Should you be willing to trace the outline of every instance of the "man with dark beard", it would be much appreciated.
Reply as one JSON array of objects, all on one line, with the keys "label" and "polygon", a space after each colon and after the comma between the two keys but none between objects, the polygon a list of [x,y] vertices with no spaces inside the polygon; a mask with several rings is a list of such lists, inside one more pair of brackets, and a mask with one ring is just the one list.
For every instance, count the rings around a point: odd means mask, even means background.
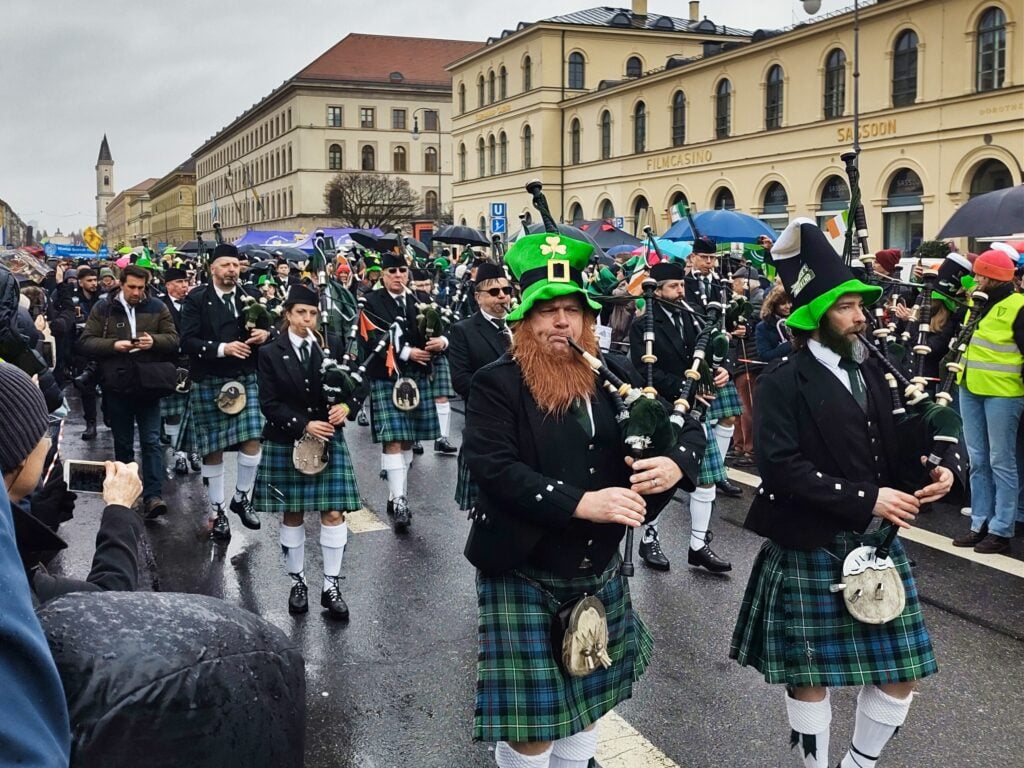
[{"label": "man with dark beard", "polygon": [[[513,335],[511,351],[476,373],[471,383],[463,448],[469,469],[479,488],[465,556],[478,568],[479,652],[474,739],[496,741],[496,761],[501,768],[585,767],[597,748],[596,721],[632,693],[632,686],[647,666],[653,641],[647,629],[632,610],[627,583],[620,571],[619,544],[627,527],[640,527],[649,510],[659,509],[678,485],[692,491],[705,441],[700,425],[688,421],[666,455],[634,461],[627,456],[611,395],[598,386],[591,368],[566,342],[571,338],[593,355],[599,354],[594,329],[599,306],[586,298],[582,275],[593,249],[591,245],[552,233],[520,237],[505,257],[523,292],[523,302],[507,316]],[[586,595],[601,602],[606,619],[607,641],[600,646],[592,667],[582,672],[552,650],[551,627],[554,613]]]},{"label": "man with dark beard", "polygon": [[[905,593],[905,604],[899,614],[880,624],[860,621],[846,607],[851,598],[843,596],[847,555],[864,545],[873,553],[894,526],[909,529],[921,505],[944,497],[952,487],[957,460],[951,450],[945,464],[926,474],[922,457],[900,447],[886,383],[875,359],[867,359],[857,335],[865,330],[864,302],[876,301],[882,289],[861,283],[837,256],[823,233],[809,219],[797,219],[783,232],[772,251],[774,265],[794,303],[787,324],[794,330],[794,353],[758,377],[755,415],[756,457],[762,480],[744,526],[766,538],[753,567],[732,640],[730,657],[758,669],[769,683],[787,685],[786,704],[794,744],[807,768],[829,768],[828,748],[831,713],[829,687],[861,686],[852,741],[841,768],[874,768],[884,746],[906,719],[916,681],[937,671],[937,666],[906,556],[898,540],[893,541],[889,560],[875,560],[864,569],[893,567]],[[877,589],[863,601],[881,599]]]}]

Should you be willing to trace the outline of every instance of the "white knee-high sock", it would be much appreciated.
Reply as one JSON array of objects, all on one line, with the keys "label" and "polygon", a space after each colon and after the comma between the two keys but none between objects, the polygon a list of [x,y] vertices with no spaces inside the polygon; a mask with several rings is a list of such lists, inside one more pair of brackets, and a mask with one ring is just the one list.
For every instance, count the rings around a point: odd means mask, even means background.
[{"label": "white knee-high sock", "polygon": [[507,742],[497,742],[495,749],[495,757],[498,768],[548,768],[552,749],[550,746],[543,754],[532,756],[524,755],[513,750]]},{"label": "white knee-high sock", "polygon": [[409,470],[413,462],[414,455],[411,449],[402,452],[402,456],[405,463],[406,471],[405,475],[403,477],[402,495],[407,496]]},{"label": "white knee-high sock", "polygon": [[211,506],[222,506],[224,502],[224,464],[211,465],[204,462],[201,466],[201,476],[206,482],[208,498]]},{"label": "white knee-high sock", "polygon": [[240,451],[237,456],[237,472],[235,498],[238,499],[243,494],[251,494],[255,481],[262,454],[261,450],[251,456]]},{"label": "white knee-high sock", "polygon": [[552,744],[552,752],[548,768],[586,768],[591,758],[595,756],[598,742],[597,731],[596,727],[588,731],[582,731],[565,738],[557,740]]},{"label": "white knee-high sock", "polygon": [[324,582],[324,591],[332,585],[328,582],[328,577],[336,577],[340,575],[344,549],[347,543],[348,533],[347,523],[343,522],[341,524],[332,526],[321,523],[320,540],[323,560]]},{"label": "white knee-high sock", "polygon": [[731,441],[734,435],[735,429],[735,425],[731,426],[723,426],[720,422],[714,426],[713,431],[722,459],[724,460],[729,449]]},{"label": "white knee-high sock", "polygon": [[164,423],[164,429],[171,442],[172,447],[176,445],[181,428],[180,423]]},{"label": "white knee-high sock", "polygon": [[905,699],[898,699],[885,693],[875,686],[866,686],[859,692],[854,731],[850,749],[841,761],[841,768],[874,768],[883,749],[899,727],[904,723],[913,699],[913,694]]},{"label": "white knee-high sock", "polygon": [[382,469],[386,471],[390,497],[393,499],[403,495],[404,493],[407,471],[407,466],[402,454],[382,454],[381,461]]},{"label": "white knee-high sock", "polygon": [[690,493],[689,507],[691,520],[690,549],[699,550],[705,546],[707,533],[709,529],[713,506],[717,490],[713,487],[699,487]]},{"label": "white knee-high sock", "polygon": [[402,450],[401,455],[407,469],[412,465],[414,459],[414,455],[412,449]]},{"label": "white knee-high sock", "polygon": [[646,524],[642,539],[643,542],[650,543],[658,534],[658,526],[661,518],[659,516],[652,521]]},{"label": "white knee-high sock", "polygon": [[447,439],[449,436],[450,424],[451,406],[449,402],[435,402],[435,406],[440,426],[440,433],[441,437]]},{"label": "white knee-high sock", "polygon": [[830,693],[826,690],[825,699],[819,702],[803,702],[792,698],[786,693],[787,714],[792,731],[791,743],[798,751],[806,768],[831,768],[828,759],[830,727],[832,716]]},{"label": "white knee-high sock", "polygon": [[286,548],[286,563],[287,573],[303,576],[304,566],[305,534],[304,525],[295,526],[281,525],[279,537],[281,546]]}]

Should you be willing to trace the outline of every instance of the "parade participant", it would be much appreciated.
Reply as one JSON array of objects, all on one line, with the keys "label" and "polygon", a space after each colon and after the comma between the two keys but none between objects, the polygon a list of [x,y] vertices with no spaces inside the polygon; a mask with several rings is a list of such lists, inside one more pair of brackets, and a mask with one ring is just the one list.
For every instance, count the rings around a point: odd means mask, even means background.
[{"label": "parade participant", "polygon": [[[657,358],[654,374],[654,384],[660,395],[670,401],[675,400],[682,390],[686,370],[692,365],[697,334],[692,318],[683,314],[681,303],[684,293],[684,274],[682,265],[676,262],[661,262],[651,267],[650,277],[657,282],[655,307],[645,307],[645,312],[653,312],[655,327],[654,352]],[[731,571],[731,564],[717,555],[710,547],[712,539],[710,528],[715,492],[715,482],[727,477],[724,462],[714,439],[709,435],[695,489],[688,495],[691,526],[687,563],[715,572]],[[646,524],[638,552],[646,565],[657,570],[670,570],[670,561],[662,550],[658,530],[661,517]],[[644,351],[644,319],[641,315],[634,320],[630,333],[630,355],[634,367],[641,370]],[[723,368],[714,372],[716,385],[720,387],[728,381],[728,374]]]},{"label": "parade participant", "polygon": [[[443,340],[446,348],[432,356],[432,370],[429,379],[431,385],[429,394],[435,405],[439,424],[440,436],[434,441],[434,453],[451,456],[457,453],[458,449],[450,443],[451,404],[449,399],[457,394],[452,385],[451,371],[447,355],[449,341],[446,328],[438,338]],[[412,273],[413,281],[412,287],[417,302],[425,305],[436,304],[433,295],[434,284],[428,270],[414,269]],[[422,445],[417,441],[413,446],[414,453],[423,454]]]},{"label": "parade participant", "polygon": [[[414,441],[433,440],[440,436],[436,409],[430,399],[421,395],[429,392],[429,377],[433,354],[443,350],[447,342],[441,338],[424,340],[416,320],[417,309],[415,299],[407,290],[409,269],[404,257],[388,252],[382,256],[382,289],[366,294],[365,313],[382,330],[396,329],[392,334],[394,374],[380,355],[371,360],[367,367],[367,375],[371,382],[371,428],[373,442],[382,444],[381,467],[386,476],[389,490],[388,511],[393,514],[395,533],[406,532],[411,522],[412,514],[409,508],[407,489],[408,472],[412,462],[412,445]],[[394,402],[395,374],[414,383],[420,394],[418,401],[410,410],[400,410]],[[363,351],[370,352],[368,344]]]},{"label": "parade participant", "polygon": [[82,355],[98,362],[114,441],[114,455],[117,461],[127,464],[134,462],[134,435],[138,426],[143,482],[143,513],[149,519],[167,513],[167,507],[162,498],[163,454],[160,444],[160,400],[168,383],[173,388],[174,366],[169,364],[177,358],[179,337],[167,307],[161,301],[146,296],[150,273],[136,266],[130,265],[122,271],[119,291],[112,293],[95,305],[86,323],[77,346]]},{"label": "parade participant", "polygon": [[759,376],[755,426],[761,482],[744,526],[766,538],[755,561],[732,639],[730,657],[761,672],[768,683],[786,685],[785,702],[793,739],[805,767],[829,768],[830,687],[861,686],[851,746],[840,764],[844,768],[873,768],[887,742],[905,721],[917,680],[935,672],[937,668],[908,561],[897,538],[889,551],[896,586],[906,592],[902,611],[895,590],[863,598],[872,602],[892,593],[895,617],[877,624],[858,620],[843,587],[846,556],[861,545],[880,546],[893,526],[909,528],[921,505],[944,497],[955,480],[947,460],[926,475],[923,457],[901,450],[886,381],[875,358],[867,358],[858,336],[866,327],[864,304],[877,300],[882,289],[859,282],[812,220],[797,219],[788,226],[773,247],[773,261],[795,305],[787,323],[794,331],[794,353]]},{"label": "parade participant", "polygon": [[1014,531],[1019,489],[1016,454],[1016,438],[1024,407],[1024,382],[1021,375],[1024,362],[1024,295],[1014,292],[1012,282],[1015,263],[1004,251],[993,249],[981,254],[973,264],[979,290],[988,295],[988,301],[963,357],[964,370],[958,377],[960,406],[970,463],[971,525],[970,532],[953,540],[954,547],[971,547],[978,553],[991,554],[1009,551]]},{"label": "parade participant", "polygon": [[764,294],[756,268],[751,265],[743,265],[732,273],[733,302],[726,310],[726,321],[725,330],[731,335],[730,356],[733,362],[733,382],[740,399],[742,411],[736,420],[734,437],[735,455],[730,461],[734,467],[749,467],[754,465],[753,420],[753,396],[755,379],[759,369],[756,344],[753,338],[754,325],[764,299]]},{"label": "parade participant", "polygon": [[[348,532],[345,513],[362,507],[356,483],[355,474],[343,432],[348,407],[342,404],[329,405],[322,386],[321,367],[324,355],[315,333],[320,297],[306,286],[292,285],[285,305],[282,332],[261,350],[259,357],[259,406],[265,418],[262,455],[256,486],[256,501],[261,511],[283,515],[279,541],[286,554],[287,571],[292,580],[288,603],[289,613],[305,613],[308,609],[308,590],[304,575],[305,533],[303,513],[319,513],[323,577],[321,604],[332,618],[347,619],[350,612],[340,592],[340,573]],[[326,465],[315,474],[296,468],[295,447],[298,440],[315,440],[326,454]]]},{"label": "parade participant", "polygon": [[[627,456],[611,395],[597,384],[590,366],[565,342],[571,338],[592,354],[599,354],[594,329],[600,306],[586,299],[582,275],[594,247],[554,233],[518,238],[505,257],[523,290],[523,301],[508,317],[513,329],[512,351],[474,376],[468,404],[464,448],[470,471],[480,488],[465,554],[478,571],[479,644],[474,739],[496,741],[495,757],[499,768],[585,767],[597,749],[596,721],[628,697],[650,660],[651,635],[633,609],[618,550],[626,526],[641,526],[648,507],[680,485],[691,489],[704,439],[698,426],[685,430],[669,455],[634,461]],[[604,606],[608,640],[592,671],[573,654],[568,663],[552,650],[552,621],[560,606],[587,595]]]},{"label": "parade participant", "polygon": [[[189,397],[187,392],[176,392],[161,399],[161,414],[164,430],[170,440],[174,452],[173,465],[174,472],[178,475],[187,475],[190,468],[194,472],[200,472],[201,466],[199,457],[195,450],[195,443],[192,425],[192,420],[187,408]],[[165,293],[161,298],[167,307],[180,337],[182,304],[189,291],[188,274],[179,268],[170,268],[165,271],[164,280]],[[178,362],[179,368],[187,370],[189,366],[187,356],[181,355]],[[188,414],[188,423],[183,424],[182,420]]]},{"label": "parade participant", "polygon": [[[503,267],[489,262],[478,269],[474,292],[479,309],[475,314],[451,326],[448,354],[450,360],[452,384],[457,393],[468,403],[472,379],[476,372],[497,359],[507,351],[512,337],[505,320],[511,303],[512,289]],[[455,493],[455,498],[461,510],[470,510],[475,502],[476,488],[469,475],[464,451],[460,451],[458,459],[458,476]]]},{"label": "parade participant", "polygon": [[792,309],[792,300],[783,286],[777,285],[769,292],[761,308],[761,320],[755,328],[755,336],[758,359],[765,363],[771,362],[786,356],[792,352],[792,331],[786,323]]},{"label": "parade participant", "polygon": [[230,538],[230,526],[223,506],[225,501],[223,452],[238,446],[236,488],[229,506],[249,529],[260,529],[260,522],[250,497],[260,460],[260,437],[264,423],[259,410],[256,371],[259,347],[268,341],[270,334],[267,330],[245,328],[245,297],[252,301],[257,299],[240,285],[240,267],[237,248],[228,242],[216,246],[209,261],[210,283],[203,288],[191,291],[182,303],[181,324],[181,350],[191,357],[190,372],[192,379],[190,406],[198,452],[202,457],[202,473],[211,507],[207,522],[212,538],[223,540]]},{"label": "parade participant", "polygon": [[111,268],[107,267],[102,267],[99,272],[99,281],[100,289],[104,294],[114,289],[117,285],[117,277]]},{"label": "parade participant", "polygon": [[282,306],[288,293],[288,287],[282,289],[279,296],[278,284],[274,277],[268,274],[264,274],[259,277],[257,284],[261,297],[261,301],[270,312],[274,312],[277,308]]}]

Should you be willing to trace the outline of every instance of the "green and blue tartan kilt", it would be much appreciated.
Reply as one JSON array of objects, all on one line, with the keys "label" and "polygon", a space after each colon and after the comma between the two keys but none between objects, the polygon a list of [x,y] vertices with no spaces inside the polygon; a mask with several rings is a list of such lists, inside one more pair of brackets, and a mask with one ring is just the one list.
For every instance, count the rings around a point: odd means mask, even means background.
[{"label": "green and blue tartan kilt", "polygon": [[370,403],[371,433],[373,443],[408,442],[436,440],[440,435],[440,427],[434,402],[429,396],[430,386],[426,377],[417,375],[412,377],[416,382],[420,393],[420,402],[416,409],[409,411],[402,411],[395,407],[392,398],[394,383],[386,380],[372,380],[371,385]]},{"label": "green and blue tartan kilt", "polygon": [[457,460],[457,480],[455,492],[455,500],[459,506],[459,510],[468,511],[474,507],[477,498],[478,488],[475,482],[471,479],[469,469],[464,458],[463,452],[460,450]]},{"label": "green and blue tartan kilt", "polygon": [[255,485],[254,504],[260,511],[268,513],[350,511],[361,509],[362,505],[353,466],[342,429],[337,429],[329,444],[329,459],[326,468],[317,475],[305,475],[295,470],[293,462],[293,444],[265,441],[262,447],[262,456]]},{"label": "green and blue tartan kilt", "polygon": [[164,397],[160,398],[160,414],[162,419],[178,417],[183,417],[188,403],[189,393],[175,393]]},{"label": "green and blue tartan kilt", "polygon": [[[194,430],[196,451],[201,456],[228,449],[243,442],[260,439],[264,421],[259,405],[256,373],[235,378],[212,377],[193,382],[191,393],[192,426]],[[228,415],[219,410],[216,401],[222,387],[229,381],[238,381],[245,386],[247,400],[245,408],[236,415]]]},{"label": "green and blue tartan kilt", "polygon": [[723,387],[716,390],[716,397],[711,403],[706,416],[706,421],[714,421],[742,414],[742,404],[735,383],[731,380]]},{"label": "green and blue tartan kilt", "polygon": [[700,463],[700,469],[697,482],[697,486],[708,486],[728,479],[727,469],[711,424],[706,419],[704,425],[707,438],[705,451]]},{"label": "green and blue tartan kilt", "polygon": [[[479,612],[477,686],[473,739],[488,741],[544,741],[562,739],[583,730],[632,695],[632,687],[646,669],[653,649],[653,639],[644,622],[633,612],[627,580],[619,572],[620,558],[615,556],[602,574],[560,580],[546,573],[527,568],[497,576],[476,574]],[[584,678],[565,675],[552,653],[550,638],[551,620],[560,604],[585,594],[596,594],[606,608],[609,632],[609,653],[614,663],[607,669],[600,668]]]},{"label": "green and blue tartan kilt", "polygon": [[161,419],[179,418],[180,429],[178,443],[174,448],[187,453],[196,452],[193,424],[191,414],[185,418],[189,400],[189,394],[176,394],[161,398]]},{"label": "green and blue tartan kilt", "polygon": [[766,540],[755,560],[732,638],[729,657],[759,670],[768,683],[795,686],[820,686],[835,687],[908,682],[936,673],[937,665],[905,551],[897,538],[890,553],[906,589],[906,607],[899,617],[881,626],[859,622],[847,612],[842,594],[830,592],[830,585],[841,582],[842,564],[847,554],[861,544],[879,545],[885,535],[884,530],[869,534],[839,533],[829,550],[821,548],[811,551],[788,550]]},{"label": "green and blue tartan kilt", "polygon": [[432,372],[429,378],[429,393],[421,393],[421,398],[429,395],[429,399],[441,397],[452,398],[457,395],[452,385],[449,361],[445,355],[439,355],[432,360]]}]

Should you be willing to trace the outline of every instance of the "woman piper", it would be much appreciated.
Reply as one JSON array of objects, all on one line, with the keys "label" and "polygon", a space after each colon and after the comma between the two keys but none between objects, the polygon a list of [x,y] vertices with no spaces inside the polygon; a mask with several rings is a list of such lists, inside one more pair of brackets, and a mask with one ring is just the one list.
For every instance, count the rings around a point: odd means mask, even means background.
[{"label": "woman piper", "polygon": [[[279,538],[287,558],[287,571],[293,582],[288,601],[289,613],[305,613],[308,609],[308,590],[304,575],[305,531],[303,513],[318,512],[320,516],[320,541],[323,560],[323,588],[320,602],[331,618],[346,620],[350,612],[340,592],[339,579],[344,550],[348,535],[345,513],[361,507],[354,471],[342,430],[347,414],[347,405],[328,406],[323,389],[321,373],[323,354],[314,331],[318,319],[319,296],[312,290],[299,284],[291,287],[285,306],[281,334],[261,352],[258,378],[260,407],[266,420],[263,432],[263,451],[256,486],[261,511],[284,514]],[[326,443],[327,466],[314,475],[297,470],[294,449],[299,439],[314,439]]]}]

